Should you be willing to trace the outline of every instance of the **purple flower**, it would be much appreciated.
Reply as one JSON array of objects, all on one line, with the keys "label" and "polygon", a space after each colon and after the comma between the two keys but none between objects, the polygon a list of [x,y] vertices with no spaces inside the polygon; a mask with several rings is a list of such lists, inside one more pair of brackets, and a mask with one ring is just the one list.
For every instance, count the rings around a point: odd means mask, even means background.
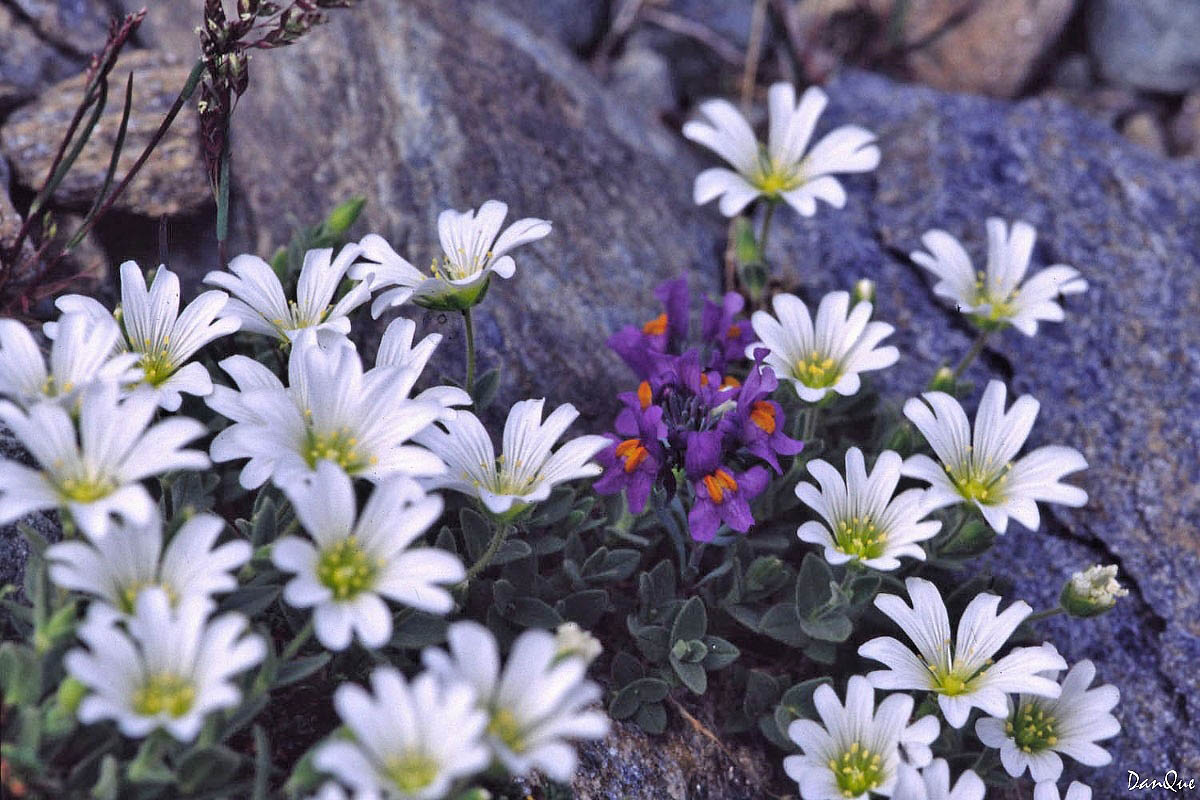
[{"label": "purple flower", "polygon": [[705,297],[701,320],[701,338],[710,349],[707,362],[708,368],[723,372],[728,362],[742,358],[746,348],[755,338],[754,331],[747,320],[736,318],[745,305],[744,297],[734,292],[728,292],[724,296],[720,305]]},{"label": "purple flower", "polygon": [[772,369],[762,365],[759,358],[738,393],[737,406],[724,416],[720,427],[748,451],[768,463],[778,473],[782,473],[777,455],[792,456],[803,450],[804,443],[791,438],[784,433],[786,419],[780,405],[769,398],[778,386],[778,381]]},{"label": "purple flower", "polygon": [[624,489],[631,513],[640,513],[644,508],[662,466],[665,454],[660,440],[666,436],[666,428],[662,421],[663,409],[652,404],[642,409],[635,396],[636,407],[626,409],[628,416],[619,417],[616,424],[617,434],[606,434],[614,443],[597,455],[596,459],[604,469],[604,473],[593,485],[594,490],[603,495],[614,494]]},{"label": "purple flower", "polygon": [[654,291],[666,311],[639,327],[627,326],[609,338],[607,343],[642,380],[651,377],[660,362],[659,355],[677,351],[686,343],[688,331],[688,310],[690,298],[685,277],[661,283]]},{"label": "purple flower", "polygon": [[723,435],[717,429],[691,434],[688,438],[685,467],[688,478],[693,482],[695,497],[688,517],[691,536],[698,541],[713,541],[722,521],[733,530],[746,533],[754,522],[748,502],[764,490],[768,481],[768,471],[759,465],[739,474],[721,463]]}]

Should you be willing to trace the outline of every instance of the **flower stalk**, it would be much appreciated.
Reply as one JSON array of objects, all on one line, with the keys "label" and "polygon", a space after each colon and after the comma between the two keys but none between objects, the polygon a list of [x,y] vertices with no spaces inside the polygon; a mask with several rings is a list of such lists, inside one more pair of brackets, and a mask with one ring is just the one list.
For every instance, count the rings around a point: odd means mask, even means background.
[{"label": "flower stalk", "polygon": [[462,314],[464,322],[466,335],[466,375],[465,390],[474,397],[474,393],[476,362],[476,357],[474,331],[471,309],[469,307],[462,310]]}]

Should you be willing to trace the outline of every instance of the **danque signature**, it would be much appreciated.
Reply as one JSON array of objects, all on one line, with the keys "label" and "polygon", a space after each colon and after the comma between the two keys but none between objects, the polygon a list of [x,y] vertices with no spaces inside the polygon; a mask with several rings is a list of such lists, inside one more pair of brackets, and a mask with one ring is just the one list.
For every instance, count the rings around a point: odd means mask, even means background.
[{"label": "danque signature", "polygon": [[1161,780],[1156,777],[1148,777],[1144,778],[1136,771],[1128,770],[1128,791],[1161,789],[1173,792],[1197,790],[1197,782],[1195,778],[1182,778],[1175,769],[1170,769],[1164,773]]}]

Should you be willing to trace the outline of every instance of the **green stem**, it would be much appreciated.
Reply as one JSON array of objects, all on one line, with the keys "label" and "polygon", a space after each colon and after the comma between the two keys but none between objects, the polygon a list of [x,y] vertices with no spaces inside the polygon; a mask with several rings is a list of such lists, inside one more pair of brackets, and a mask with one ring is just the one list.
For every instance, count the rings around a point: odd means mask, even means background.
[{"label": "green stem", "polygon": [[770,228],[777,202],[776,200],[769,199],[765,210],[761,227],[758,239],[758,246],[760,255],[763,261],[766,262],[766,249]]},{"label": "green stem", "polygon": [[955,380],[959,379],[968,366],[977,358],[982,351],[990,334],[989,330],[981,330],[971,347],[953,371],[953,376]]},{"label": "green stem", "polygon": [[807,409],[805,413],[804,430],[803,429],[802,441],[807,441],[813,438],[815,435],[820,408],[817,404],[811,404]]},{"label": "green stem", "polygon": [[1060,606],[1035,613],[1026,618],[1026,622],[1037,622],[1057,615],[1062,613],[1066,613],[1066,609]]},{"label": "green stem", "polygon": [[464,579],[459,583],[457,588],[465,587],[468,583],[488,566],[512,530],[512,525],[498,521],[496,530],[487,548],[478,559],[468,570]]},{"label": "green stem", "polygon": [[282,653],[280,657],[280,661],[285,663],[295,656],[303,646],[311,637],[314,631],[314,617],[310,616],[304,627],[300,630]]},{"label": "green stem", "polygon": [[470,307],[462,310],[462,313],[465,325],[466,337],[466,381],[465,390],[474,397],[474,382],[476,359],[473,323]]}]

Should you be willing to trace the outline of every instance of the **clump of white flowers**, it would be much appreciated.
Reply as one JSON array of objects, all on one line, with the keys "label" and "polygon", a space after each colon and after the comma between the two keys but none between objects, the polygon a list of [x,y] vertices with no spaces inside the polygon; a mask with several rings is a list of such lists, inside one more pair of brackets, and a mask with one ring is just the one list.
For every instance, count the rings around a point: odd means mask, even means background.
[{"label": "clump of white flowers", "polygon": [[1119,598],[1128,595],[1128,590],[1122,586],[1117,579],[1118,565],[1093,565],[1085,570],[1074,574],[1064,586],[1060,596],[1061,607],[1073,616],[1082,617],[1096,616],[1112,609]]}]

